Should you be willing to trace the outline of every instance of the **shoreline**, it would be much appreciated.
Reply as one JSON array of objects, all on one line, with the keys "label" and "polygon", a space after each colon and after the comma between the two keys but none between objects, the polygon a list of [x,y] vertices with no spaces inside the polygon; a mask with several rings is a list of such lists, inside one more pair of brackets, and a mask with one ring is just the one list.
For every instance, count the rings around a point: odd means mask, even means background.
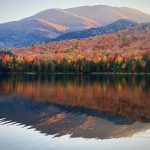
[{"label": "shoreline", "polygon": [[150,73],[143,73],[145,72],[141,73],[143,72],[139,73],[135,73],[129,72],[131,73],[119,72],[120,73],[116,72],[117,73],[111,72],[98,72],[84,73],[81,72],[77,73],[70,72],[66,73],[62,72],[50,73],[45,73],[39,72],[41,73],[37,72],[8,72],[4,73],[0,72],[0,75],[6,74],[11,75],[17,75],[21,74],[28,75],[150,75]]}]

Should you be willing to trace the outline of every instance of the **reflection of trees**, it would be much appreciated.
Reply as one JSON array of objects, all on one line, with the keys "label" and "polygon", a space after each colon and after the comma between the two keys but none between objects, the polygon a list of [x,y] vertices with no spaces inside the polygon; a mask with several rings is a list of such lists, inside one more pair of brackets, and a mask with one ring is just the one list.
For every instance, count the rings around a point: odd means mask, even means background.
[{"label": "reflection of trees", "polygon": [[127,116],[131,116],[136,119],[146,121],[150,120],[150,104],[149,100],[150,94],[150,80],[148,76],[116,76],[106,75],[108,76],[98,75],[84,76],[80,75],[76,76],[72,75],[54,75],[50,76],[43,75],[39,76],[35,75],[29,75],[25,76],[11,76],[1,81],[0,91],[4,93],[10,93],[16,95],[22,96],[29,97],[37,101],[47,101],[51,103],[57,103],[65,105],[69,105],[76,106],[105,111],[112,112],[120,115]]}]

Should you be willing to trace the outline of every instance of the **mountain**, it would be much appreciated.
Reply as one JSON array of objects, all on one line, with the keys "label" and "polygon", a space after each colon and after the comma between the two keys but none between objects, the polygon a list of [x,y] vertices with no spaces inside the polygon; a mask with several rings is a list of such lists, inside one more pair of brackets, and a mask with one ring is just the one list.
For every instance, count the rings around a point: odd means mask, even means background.
[{"label": "mountain", "polygon": [[133,20],[139,23],[150,21],[150,15],[148,15],[142,12],[131,8],[123,7],[114,7],[103,5],[97,5],[93,6],[85,6],[73,8],[67,9],[67,11],[77,14],[96,21],[99,25],[103,25],[111,23],[117,21],[115,20],[124,19],[128,19]]},{"label": "mountain", "polygon": [[121,8],[102,5],[98,5],[96,6],[86,6],[67,9],[51,9],[43,11],[37,14],[27,18],[17,21],[1,24],[0,25],[0,45],[4,47],[6,46],[9,47],[21,47],[36,44],[38,43],[50,41],[51,38],[55,38],[65,33],[70,32],[88,29],[91,28],[97,27],[109,24],[116,21],[120,19],[127,19],[135,21],[139,23],[142,22],[149,22],[150,20],[150,15],[144,13],[130,8]]},{"label": "mountain", "polygon": [[119,20],[113,23],[109,24],[108,25],[95,28],[91,28],[86,30],[84,30],[73,32],[66,33],[62,35],[61,35],[51,41],[59,41],[64,40],[75,39],[84,38],[91,37],[102,34],[106,33],[110,33],[120,29],[124,29],[125,28],[130,27],[136,24],[136,23],[130,20],[122,19],[120,20]]},{"label": "mountain", "polygon": [[78,60],[78,56],[81,55],[86,58],[88,57],[92,59],[93,59],[95,53],[107,52],[111,52],[122,51],[132,51],[134,54],[134,51],[138,50],[145,51],[150,50],[150,23],[146,23],[142,24],[136,24],[135,26],[121,30],[115,31],[117,32],[108,33],[91,37],[80,39],[74,39],[56,42],[43,43],[41,44],[31,46],[14,50],[11,52],[22,57],[31,55],[36,58],[44,59],[48,59],[49,58],[53,60],[61,60],[61,59],[70,57],[74,60]]}]

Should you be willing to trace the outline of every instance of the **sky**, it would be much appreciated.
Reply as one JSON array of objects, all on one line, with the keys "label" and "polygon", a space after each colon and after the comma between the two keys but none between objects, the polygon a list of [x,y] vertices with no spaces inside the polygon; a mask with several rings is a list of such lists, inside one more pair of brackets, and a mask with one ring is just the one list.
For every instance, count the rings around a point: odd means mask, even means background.
[{"label": "sky", "polygon": [[33,15],[37,13],[46,9],[55,8],[68,8],[80,6],[98,5],[102,4],[103,5],[107,5],[119,7],[128,7],[137,9],[146,13],[150,14],[150,0],[0,0],[0,23],[6,23],[4,22],[14,21],[28,17]]}]

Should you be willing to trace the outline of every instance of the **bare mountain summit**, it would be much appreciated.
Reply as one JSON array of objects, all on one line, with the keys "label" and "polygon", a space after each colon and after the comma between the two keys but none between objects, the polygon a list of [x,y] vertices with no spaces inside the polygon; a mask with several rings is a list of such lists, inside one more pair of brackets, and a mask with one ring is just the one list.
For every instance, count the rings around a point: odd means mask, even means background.
[{"label": "bare mountain summit", "polygon": [[0,25],[0,45],[4,46],[15,47],[21,47],[39,43],[42,42],[50,41],[51,38],[55,38],[65,33],[93,28],[109,24],[114,22],[120,19],[128,19],[134,21],[138,23],[145,22],[149,22],[150,20],[150,15],[144,13],[134,9],[128,8],[121,8],[102,5],[97,5],[95,6],[86,6],[67,9],[51,9],[43,11],[35,15],[18,21],[1,24]]}]

